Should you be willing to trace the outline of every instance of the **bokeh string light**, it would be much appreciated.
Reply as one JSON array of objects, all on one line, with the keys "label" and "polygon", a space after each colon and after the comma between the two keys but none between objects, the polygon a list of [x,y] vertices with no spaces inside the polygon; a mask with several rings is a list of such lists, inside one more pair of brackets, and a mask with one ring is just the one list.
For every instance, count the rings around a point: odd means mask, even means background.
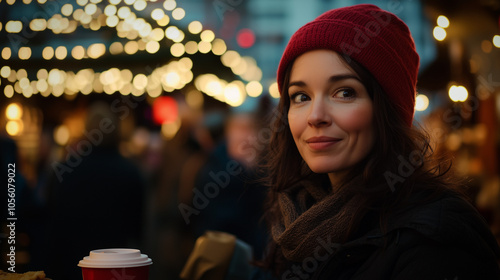
[{"label": "bokeh string light", "polygon": [[[54,38],[61,34],[76,34],[81,31],[93,35],[88,38],[87,43],[81,42],[69,46],[64,40],[45,41],[45,45],[33,46],[28,39],[20,41],[19,48],[13,44],[3,44],[1,51],[1,58],[6,61],[0,73],[0,86],[3,90],[3,94],[9,99],[18,94],[28,98],[38,93],[43,97],[97,93],[131,95],[137,96],[148,93],[151,99],[185,87],[192,82],[210,75],[212,84],[218,82],[220,89],[217,94],[204,88],[200,89],[204,93],[232,106],[242,105],[247,96],[256,97],[262,93],[262,72],[253,58],[242,56],[235,50],[228,50],[226,43],[198,21],[193,21],[186,25],[186,34],[180,21],[186,17],[186,11],[173,0],[158,2],[139,0],[120,0],[99,1],[78,0],[73,3],[60,3],[56,13],[27,20],[13,19],[0,23],[7,35],[22,39],[25,33],[50,32]],[[120,67],[110,65],[107,69],[102,67],[88,67],[89,61],[116,56],[139,56],[145,54],[158,55],[165,59],[164,49],[168,49],[170,57],[168,62],[147,71]],[[199,62],[192,56],[198,53],[219,56],[222,64],[230,69],[237,79],[232,81],[224,81],[218,74],[215,68],[213,73],[204,73],[195,78],[192,70]],[[15,66],[19,59],[29,62],[37,60],[48,61],[61,61],[61,69],[53,67],[35,69],[36,73],[26,74],[34,70]],[[81,61],[86,67],[71,70],[63,69],[66,61]],[[113,30],[115,36],[104,38],[99,32]],[[42,7],[50,3],[43,0],[31,3]],[[20,1],[10,0],[7,5],[21,4]],[[192,96],[191,100],[200,100]]]}]

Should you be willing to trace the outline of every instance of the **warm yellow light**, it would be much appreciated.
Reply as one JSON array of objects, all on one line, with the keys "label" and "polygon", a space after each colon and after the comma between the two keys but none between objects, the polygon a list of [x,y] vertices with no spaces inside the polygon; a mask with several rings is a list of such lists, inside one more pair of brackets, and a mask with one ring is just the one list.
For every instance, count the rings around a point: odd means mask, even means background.
[{"label": "warm yellow light", "polygon": [[83,15],[85,14],[83,10],[81,9],[77,9],[73,12],[73,16],[74,20],[79,21],[80,21]]},{"label": "warm yellow light", "polygon": [[193,54],[197,52],[198,50],[198,44],[194,41],[190,41],[185,44],[185,49],[186,53],[191,54]]},{"label": "warm yellow light", "polygon": [[211,43],[203,41],[202,41],[198,43],[198,48],[200,52],[200,53],[204,53],[205,54],[211,51],[212,46]]},{"label": "warm yellow light", "polygon": [[23,78],[27,77],[27,71],[24,69],[19,69],[16,74],[17,79],[19,80]]},{"label": "warm yellow light", "polygon": [[227,49],[227,47],[225,43],[222,39],[216,38],[218,39],[213,40],[212,43],[212,52],[216,55],[221,55],[225,53]]},{"label": "warm yellow light", "polygon": [[220,81],[216,80],[212,80],[207,82],[205,87],[204,90],[207,95],[212,96],[217,96],[223,93],[224,88]]},{"label": "warm yellow light", "polygon": [[68,4],[64,4],[61,8],[61,14],[63,14],[65,16],[70,16],[73,12],[73,8],[72,4],[66,3]]},{"label": "warm yellow light", "polygon": [[60,84],[53,86],[52,90],[52,94],[56,97],[57,97],[61,96],[64,92],[64,87],[65,89],[64,85]]},{"label": "warm yellow light", "polygon": [[248,67],[248,64],[245,59],[241,59],[238,64],[232,67],[231,68],[234,74],[238,75],[242,75],[243,74],[247,71]]},{"label": "warm yellow light", "polygon": [[12,52],[10,48],[8,47],[4,47],[2,50],[2,51],[1,55],[4,60],[6,60],[10,59],[10,58],[12,54]]},{"label": "warm yellow light", "polygon": [[171,46],[170,50],[171,54],[175,57],[179,57],[183,55],[185,51],[184,45],[180,43],[175,43]]},{"label": "warm yellow light", "polygon": [[251,81],[245,86],[247,94],[252,97],[256,97],[260,96],[263,90],[263,87],[260,82],[256,81]]},{"label": "warm yellow light", "polygon": [[[6,0],[6,3],[9,5],[13,5],[15,2],[15,0]],[[42,1],[44,0],[40,0],[38,1]]]},{"label": "warm yellow light", "polygon": [[31,81],[30,85],[31,89],[32,87],[33,93],[34,94],[38,93],[37,84],[39,82],[35,81]]},{"label": "warm yellow light", "polygon": [[243,104],[246,95],[244,93],[242,89],[242,83],[239,81],[235,81],[230,83],[224,88],[224,96],[226,103],[230,105],[230,106],[237,107]]},{"label": "warm yellow light", "polygon": [[7,85],[6,87],[5,85],[4,91],[4,95],[8,98],[9,98],[13,97],[14,93],[14,87],[13,89],[12,85]]},{"label": "warm yellow light", "polygon": [[54,54],[54,49],[52,47],[48,46],[44,48],[42,52],[42,56],[45,60],[49,60],[53,58]]},{"label": "warm yellow light", "polygon": [[151,18],[155,20],[161,20],[165,15],[164,11],[162,9],[156,8],[158,9],[154,9],[151,13]]},{"label": "warm yellow light", "polygon": [[436,26],[433,31],[433,35],[437,41],[443,41],[446,37],[447,34],[444,28],[437,26]]},{"label": "warm yellow light", "polygon": [[278,99],[276,98],[280,98],[280,95],[278,86],[277,82],[273,82],[269,87],[269,93],[272,97]]},{"label": "warm yellow light", "polygon": [[32,96],[34,92],[32,87],[28,87],[24,89],[22,89],[22,93],[24,97],[28,98]]},{"label": "warm yellow light", "polygon": [[91,45],[88,47],[87,53],[89,57],[95,59],[100,57],[105,54],[106,50],[106,46],[104,44],[100,43],[96,43]]},{"label": "warm yellow light", "polygon": [[258,81],[262,79],[262,70],[260,70],[260,68],[255,65],[250,65],[247,70],[247,71],[240,75],[241,78],[247,81],[250,81],[254,80]]},{"label": "warm yellow light", "polygon": [[5,30],[10,33],[18,33],[22,30],[23,26],[21,21],[8,21],[5,26]]},{"label": "warm yellow light", "polygon": [[18,57],[22,60],[26,60],[30,58],[32,53],[31,48],[27,47],[21,47],[20,49],[19,47]]},{"label": "warm yellow light", "polygon": [[114,27],[118,25],[119,21],[119,19],[116,15],[112,15],[112,16],[107,17],[106,21],[106,25],[110,27]]},{"label": "warm yellow light", "polygon": [[168,72],[167,74],[162,77],[162,80],[165,84],[166,85],[173,88],[177,87],[179,83],[181,80],[181,78],[177,72]]},{"label": "warm yellow light", "polygon": [[151,38],[153,40],[158,42],[162,40],[165,36],[165,35],[162,29],[160,28],[154,28],[149,35]]},{"label": "warm yellow light", "polygon": [[85,13],[83,13],[81,18],[80,21],[83,24],[90,24],[90,22],[91,22],[93,18],[92,16]]},{"label": "warm yellow light", "polygon": [[45,79],[41,79],[40,81],[39,79],[36,85],[37,90],[41,92],[45,92],[48,88],[48,84],[46,80]]},{"label": "warm yellow light", "polygon": [[114,5],[118,5],[121,1],[122,0],[109,0],[110,4]]},{"label": "warm yellow light", "polygon": [[172,11],[172,17],[177,20],[180,20],[185,17],[185,10],[181,8],[177,8]]},{"label": "warm yellow light", "polygon": [[170,22],[170,18],[166,15],[165,14],[162,18],[156,21],[157,22],[159,26],[168,26],[166,25]]},{"label": "warm yellow light", "polygon": [[153,54],[159,51],[160,47],[160,44],[158,42],[154,41],[149,41],[151,42],[146,43],[146,51],[149,53]]},{"label": "warm yellow light", "polygon": [[136,89],[141,90],[141,91],[145,89],[148,83],[148,77],[143,74],[139,74],[135,76],[133,80],[133,84]]},{"label": "warm yellow light", "polygon": [[62,60],[66,58],[67,54],[67,50],[65,46],[60,46],[56,48],[55,53],[55,57],[60,60]]},{"label": "warm yellow light", "polygon": [[138,43],[135,41],[130,41],[126,43],[124,47],[125,53],[130,55],[134,54],[138,51],[139,47]]},{"label": "warm yellow light", "polygon": [[44,19],[33,19],[30,23],[30,29],[34,31],[42,31],[46,29],[47,27],[47,21]]},{"label": "warm yellow light", "polygon": [[0,32],[2,30],[3,24],[4,23],[0,22]]},{"label": "warm yellow light", "polygon": [[466,101],[468,97],[468,93],[467,89],[463,86],[458,86],[454,85],[450,87],[449,92],[449,96],[452,101],[457,102],[462,102]]},{"label": "warm yellow light", "polygon": [[53,69],[49,72],[48,81],[49,85],[54,86],[58,85],[63,83],[64,79],[62,72],[57,69]]},{"label": "warm yellow light", "polygon": [[437,19],[437,25],[443,28],[445,28],[449,27],[450,22],[449,21],[447,17],[443,15],[440,15]]},{"label": "warm yellow light", "polygon": [[157,86],[159,87],[155,87],[147,88],[147,92],[150,97],[155,98],[161,95],[162,94],[162,90],[161,86]]},{"label": "warm yellow light", "polygon": [[5,112],[6,118],[9,120],[16,120],[21,119],[21,118],[23,114],[23,110],[21,106],[17,103],[12,103],[8,105]]},{"label": "warm yellow light", "polygon": [[176,6],[176,2],[173,0],[168,0],[164,2],[163,6],[165,10],[172,11]]},{"label": "warm yellow light", "polygon": [[97,10],[97,6],[94,4],[90,4],[86,5],[84,9],[85,13],[89,15],[93,15],[95,14]]},{"label": "warm yellow light", "polygon": [[169,140],[175,137],[176,133],[177,133],[181,126],[181,120],[182,119],[178,118],[173,122],[171,122],[162,124],[161,130],[163,137],[167,140]]},{"label": "warm yellow light", "polygon": [[30,82],[28,78],[24,77],[23,79],[22,77],[19,81],[19,86],[23,89],[25,89],[30,86]]},{"label": "warm yellow light", "polygon": [[72,49],[71,53],[72,57],[78,60],[80,60],[84,58],[85,54],[85,48],[84,50],[83,46],[76,46]]},{"label": "warm yellow light", "polygon": [[18,120],[11,120],[7,122],[6,127],[6,132],[11,136],[17,136],[21,134],[23,130],[23,125],[22,121]]},{"label": "warm yellow light", "polygon": [[200,35],[201,40],[205,42],[211,42],[215,39],[215,35],[213,31],[209,30],[204,30]]},{"label": "warm yellow light", "polygon": [[88,0],[76,0],[77,4],[83,7],[84,6],[88,3]]},{"label": "warm yellow light", "polygon": [[133,88],[132,84],[128,83],[124,85],[119,91],[122,95],[128,95],[132,92]]},{"label": "warm yellow light", "polygon": [[494,46],[498,48],[500,48],[500,35],[495,35],[492,40]]},{"label": "warm yellow light", "polygon": [[[147,23],[139,30],[139,34],[141,38],[146,38],[151,35],[152,29],[151,25]],[[141,42],[145,43],[145,40],[142,40],[138,42],[141,43]],[[145,48],[145,45],[144,46]]]},{"label": "warm yellow light", "polygon": [[232,50],[228,51],[221,56],[221,60],[224,66],[231,67],[238,65],[241,59],[241,56],[235,51]]},{"label": "warm yellow light", "polygon": [[165,31],[165,36],[169,39],[174,39],[180,36],[180,31],[177,27],[173,26],[169,26]]},{"label": "warm yellow light", "polygon": [[111,16],[115,15],[117,11],[117,7],[114,5],[107,5],[104,10],[104,14],[109,17],[110,16]]},{"label": "warm yellow light", "polygon": [[415,109],[417,111],[424,111],[428,108],[429,104],[429,100],[427,96],[423,94],[419,94],[416,96]]},{"label": "warm yellow light", "polygon": [[137,0],[124,0],[124,3],[128,5],[133,5],[133,3]]},{"label": "warm yellow light", "polygon": [[39,80],[43,79],[47,79],[48,77],[48,72],[47,70],[42,68],[37,71],[37,77]]},{"label": "warm yellow light", "polygon": [[54,140],[57,144],[61,146],[65,146],[69,141],[70,136],[70,132],[67,126],[65,125],[60,125],[54,129],[53,136]]},{"label": "warm yellow light", "polygon": [[188,26],[188,28],[189,32],[193,34],[197,34],[201,32],[202,30],[202,26],[201,22],[197,21],[192,21]]},{"label": "warm yellow light", "polygon": [[110,45],[109,50],[112,55],[116,55],[122,53],[124,48],[121,42],[115,42]]},{"label": "warm yellow light", "polygon": [[178,68],[181,69],[183,71],[185,71],[190,70],[193,66],[193,61],[188,57],[184,57],[180,59],[179,62],[180,67]]},{"label": "warm yellow light", "polygon": [[169,19],[168,15],[164,15],[162,19],[158,20],[157,21],[158,25],[160,26],[164,26],[168,25],[169,21],[170,23],[170,17]]},{"label": "warm yellow light", "polygon": [[100,82],[104,85],[110,85],[116,82],[117,82],[120,77],[120,71],[116,68],[112,68],[108,70],[101,73],[99,77]]},{"label": "warm yellow light", "polygon": [[179,30],[179,32],[178,36],[172,39],[175,42],[180,42],[184,40],[185,36],[184,32],[181,30]]},{"label": "warm yellow light", "polygon": [[133,74],[132,74],[131,70],[127,69],[124,69],[120,71],[120,75],[122,80],[128,83],[130,83],[131,82],[133,78]]},{"label": "warm yellow light", "polygon": [[138,11],[141,11],[145,9],[147,5],[147,3],[143,0],[137,0],[133,5],[134,9]]},{"label": "warm yellow light", "polygon": [[131,13],[131,12],[130,8],[126,6],[123,6],[119,8],[117,13],[118,17],[122,18],[123,19],[127,18]]},{"label": "warm yellow light", "polygon": [[100,29],[101,28],[101,24],[99,20],[97,19],[93,19],[90,23],[90,29],[94,31],[96,31]]},{"label": "warm yellow light", "polygon": [[3,66],[0,70],[0,77],[1,75],[4,79],[5,78],[9,77],[11,72],[11,68],[8,66]]},{"label": "warm yellow light", "polygon": [[[69,20],[66,18],[62,18],[60,14],[56,14],[51,18],[47,21],[47,28],[52,30],[55,34],[59,34],[60,33],[64,30],[69,27]],[[85,23],[91,22],[90,21],[92,17],[86,14],[83,14],[87,17],[82,16],[81,22],[84,23],[86,22],[84,20],[88,19],[88,22]]]}]

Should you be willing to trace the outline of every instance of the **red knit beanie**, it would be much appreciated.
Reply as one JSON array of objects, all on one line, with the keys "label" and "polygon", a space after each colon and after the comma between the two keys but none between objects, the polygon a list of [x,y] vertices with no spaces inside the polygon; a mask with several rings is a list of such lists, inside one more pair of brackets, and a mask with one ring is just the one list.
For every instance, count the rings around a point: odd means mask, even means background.
[{"label": "red knit beanie", "polygon": [[370,4],[361,4],[353,6],[330,10],[300,28],[291,38],[283,54],[278,68],[277,79],[280,93],[283,93],[283,83],[286,70],[295,58],[308,51],[318,49],[329,49],[348,56],[365,67],[375,78],[383,88],[388,97],[396,106],[401,116],[407,124],[411,126],[414,113],[416,86],[419,63],[419,57],[416,51],[414,42],[407,26],[395,15]]}]

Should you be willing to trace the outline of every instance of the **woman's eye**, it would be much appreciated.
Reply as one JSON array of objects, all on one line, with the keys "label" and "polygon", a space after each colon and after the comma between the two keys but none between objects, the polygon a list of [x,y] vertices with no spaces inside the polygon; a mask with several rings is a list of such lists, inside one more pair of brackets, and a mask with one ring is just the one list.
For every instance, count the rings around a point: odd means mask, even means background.
[{"label": "woman's eye", "polygon": [[346,89],[342,89],[338,91],[335,95],[336,98],[339,98],[349,100],[353,99],[356,97],[356,93],[353,89],[347,88]]},{"label": "woman's eye", "polygon": [[298,92],[300,93],[296,93],[291,96],[291,99],[293,103],[300,103],[309,100],[309,98],[306,94],[302,93]]}]

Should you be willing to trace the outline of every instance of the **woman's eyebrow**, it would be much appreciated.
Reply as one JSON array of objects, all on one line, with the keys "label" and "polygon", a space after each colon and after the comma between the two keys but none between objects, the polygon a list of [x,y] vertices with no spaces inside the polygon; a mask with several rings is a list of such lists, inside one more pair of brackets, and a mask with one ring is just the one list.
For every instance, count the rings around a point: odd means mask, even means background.
[{"label": "woman's eyebrow", "polygon": [[332,76],[327,80],[331,83],[341,81],[343,80],[354,79],[361,82],[361,81],[358,76],[351,74],[343,74],[339,75],[336,75]]},{"label": "woman's eyebrow", "polygon": [[[329,83],[332,83],[344,80],[353,79],[354,79],[361,82],[361,80],[356,75],[350,74],[341,74],[339,75],[335,75],[331,76],[328,80]],[[306,86],[306,83],[302,81],[294,81],[289,83],[288,88],[289,88],[293,86],[297,86],[302,87]]]}]

